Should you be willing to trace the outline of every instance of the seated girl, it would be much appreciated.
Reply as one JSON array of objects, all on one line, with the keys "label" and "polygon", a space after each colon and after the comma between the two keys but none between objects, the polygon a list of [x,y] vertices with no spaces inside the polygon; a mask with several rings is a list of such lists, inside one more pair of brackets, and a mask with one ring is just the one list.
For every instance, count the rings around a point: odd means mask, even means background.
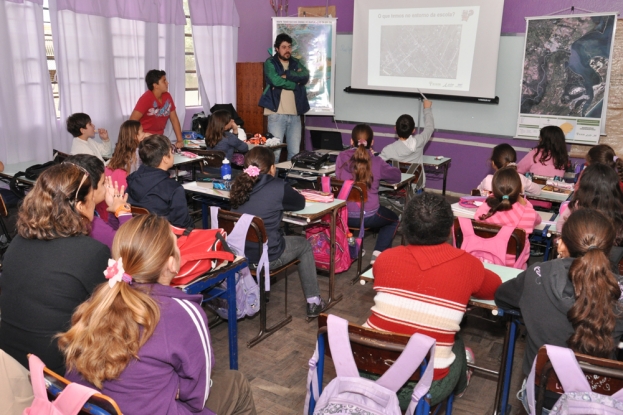
[{"label": "seated girl", "polygon": [[18,234],[11,243],[4,256],[0,302],[2,317],[0,321],[0,348],[28,368],[27,353],[34,353],[53,371],[62,374],[65,369],[64,358],[58,349],[55,334],[68,328],[73,310],[90,296],[96,286],[105,280],[103,275],[110,252],[105,245],[89,237],[90,221],[83,212],[94,212],[94,184],[89,174],[75,165],[67,163],[51,167],[41,174],[19,208],[17,227]]},{"label": "seated girl", "polygon": [[[295,259],[301,260],[298,266],[299,277],[307,303],[307,317],[317,317],[325,306],[325,302],[321,299],[317,279],[315,261],[310,243],[303,236],[284,236],[280,226],[284,211],[296,211],[305,208],[305,200],[303,196],[281,179],[275,177],[275,157],[273,151],[261,146],[256,146],[245,155],[243,173],[236,177],[231,187],[230,200],[232,211],[254,215],[262,219],[268,236],[268,257],[270,269],[279,267]],[[260,256],[256,243],[248,243],[245,250],[245,254],[251,264],[259,264]]]},{"label": "seated girl", "polygon": [[151,214],[140,216],[121,226],[113,242],[112,257],[105,273],[108,283],[99,285],[90,299],[78,307],[72,318],[72,327],[66,332],[58,335],[59,346],[65,355],[68,379],[97,389],[114,399],[126,415],[143,414],[256,414],[249,383],[239,371],[216,371],[206,315],[201,307],[202,295],[185,295],[181,290],[168,286],[180,268],[180,253],[167,219]]},{"label": "seated girl", "polygon": [[[547,344],[570,348],[576,352],[611,359],[615,358],[616,348],[623,333],[623,315],[619,312],[623,306],[620,300],[622,279],[612,273],[608,259],[615,233],[610,221],[603,214],[591,209],[582,209],[572,213],[564,227],[558,249],[560,259],[534,264],[515,278],[501,285],[495,295],[495,302],[500,308],[520,310],[527,330],[526,349],[523,364],[523,373],[527,377],[540,347]],[[545,407],[550,408],[559,396],[546,393]],[[527,410],[525,382],[522,399]]]},{"label": "seated girl", "polygon": [[[471,296],[490,300],[501,283],[500,277],[485,268],[481,262],[471,255],[447,243],[454,219],[451,207],[443,196],[431,193],[423,193],[411,198],[403,213],[402,230],[408,245],[395,247],[384,251],[374,264],[374,278],[375,302],[365,326],[379,330],[410,335],[417,332],[436,339],[434,380],[431,389],[431,405],[436,405],[453,391],[461,394],[467,386],[466,352],[462,339],[458,334],[461,322]],[[409,405],[414,383],[409,382],[398,394],[403,410]]]},{"label": "seated girl", "polygon": [[[623,160],[619,159],[611,146],[604,144],[600,144],[592,147],[588,152],[585,158],[585,162],[584,169],[594,163],[600,163],[608,166],[615,170],[619,178],[619,186],[623,192]],[[578,189],[584,171],[583,169],[580,173],[575,185],[575,191]]]},{"label": "seated girl", "polygon": [[[401,179],[401,173],[399,169],[388,164],[382,159],[374,155],[371,150],[373,143],[373,132],[369,125],[365,124],[356,125],[352,132],[351,144],[354,148],[341,152],[336,161],[336,177],[340,180],[351,180],[364,183],[367,188],[367,201],[364,206],[364,227],[378,229],[378,235],[370,263],[373,264],[380,253],[391,246],[399,223],[398,216],[388,208],[380,205],[378,193],[381,180],[391,183],[398,183]],[[360,224],[360,206],[354,202],[348,202],[347,206],[349,215],[348,226],[358,228]]]},{"label": "seated girl", "polygon": [[79,211],[83,216],[91,222],[90,236],[106,245],[111,249],[114,236],[119,226],[132,218],[130,205],[127,202],[128,196],[125,192],[124,186],[119,187],[117,183],[112,183],[111,177],[106,177],[104,173],[104,163],[95,156],[84,154],[69,156],[64,162],[71,164],[83,169],[93,179],[94,187],[94,192],[93,196],[95,205],[104,204],[107,208],[107,212],[111,213],[108,221],[104,221],[95,210],[91,206],[87,205],[85,209]]},{"label": "seated girl", "polygon": [[[138,146],[145,136],[143,129],[139,121],[131,120],[127,120],[120,127],[118,139],[114,152],[105,169],[105,175],[111,178],[112,183],[118,183],[119,187],[127,188],[126,176],[137,170],[141,162],[138,152]],[[108,214],[107,205],[103,202],[98,204],[96,209],[102,219],[107,222],[108,220]]]},{"label": "seated girl", "polygon": [[526,231],[526,239],[523,251],[518,259],[513,255],[507,254],[507,266],[525,269],[530,251],[529,235],[533,232],[535,226],[541,223],[541,217],[527,200],[520,195],[522,186],[519,174],[513,167],[499,169],[494,175],[492,182],[492,195],[477,210],[475,214],[475,220],[502,226],[508,226],[522,229]]},{"label": "seated girl", "polygon": [[568,154],[565,142],[565,135],[561,128],[556,126],[547,126],[540,129],[539,141],[537,147],[530,151],[517,165],[517,170],[520,174],[524,174],[528,172],[538,175],[548,177],[563,176],[568,163]]},{"label": "seated girl", "polygon": [[614,245],[610,253],[610,258],[614,270],[618,269],[618,264],[623,257],[623,196],[619,184],[619,177],[613,169],[606,165],[599,163],[593,163],[583,171],[578,190],[573,193],[572,199],[566,209],[563,204],[556,226],[558,230],[564,229],[566,221],[572,212],[583,209],[595,209],[610,219],[615,235]]},{"label": "seated girl", "polygon": [[[513,147],[505,143],[494,147],[490,161],[494,172],[505,167],[511,167],[517,169],[516,158],[516,153]],[[519,175],[522,183],[522,194],[529,193],[533,195],[539,195],[541,192],[541,187],[534,183],[528,178],[523,175]],[[489,196],[492,192],[492,181],[493,175],[489,173],[483,180],[478,187],[482,196]]]},{"label": "seated girl", "polygon": [[[205,135],[206,150],[217,150],[225,152],[226,158],[231,161],[235,150],[240,153],[245,153],[249,150],[247,143],[241,140],[237,137],[238,133],[238,127],[228,111],[224,110],[216,110],[209,118],[208,124]],[[228,131],[232,129],[233,133]]]}]

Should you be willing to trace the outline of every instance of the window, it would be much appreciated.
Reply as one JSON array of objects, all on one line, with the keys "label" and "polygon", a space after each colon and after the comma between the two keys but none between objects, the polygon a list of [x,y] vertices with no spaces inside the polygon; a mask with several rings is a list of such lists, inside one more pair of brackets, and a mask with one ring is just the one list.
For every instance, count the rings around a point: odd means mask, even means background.
[{"label": "window", "polygon": [[185,33],[185,99],[187,107],[194,106],[200,106],[201,102],[196,65],[194,50],[194,45],[189,11],[188,0],[183,0],[183,5],[186,18]]},{"label": "window", "polygon": [[43,0],[43,17],[44,27],[45,47],[47,59],[47,64],[50,76],[50,79],[52,87],[54,103],[57,118],[60,118],[60,103],[59,88],[56,73],[56,63],[54,57],[54,50],[52,37],[52,33],[48,0]]}]

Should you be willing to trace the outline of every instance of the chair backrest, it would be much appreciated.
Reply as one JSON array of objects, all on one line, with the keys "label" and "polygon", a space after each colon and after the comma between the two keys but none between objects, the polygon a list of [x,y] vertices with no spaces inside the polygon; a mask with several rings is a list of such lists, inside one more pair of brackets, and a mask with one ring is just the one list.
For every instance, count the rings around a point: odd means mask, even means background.
[{"label": "chair backrest", "polygon": [[[108,396],[97,393],[90,397],[79,414],[104,415],[122,415],[122,413],[116,402]],[[44,377],[46,381],[46,387],[48,394],[51,399],[55,399],[64,390],[66,386],[70,384],[68,380],[52,371],[46,367],[44,367]]]},{"label": "chair backrest", "polygon": [[[526,233],[524,229],[516,228],[509,239],[507,246],[507,254],[514,255],[517,260],[523,251],[526,239]],[[487,223],[479,222],[472,220],[472,226],[476,235],[483,238],[492,238],[496,236],[502,227],[497,225]],[[459,224],[459,220],[455,216],[453,229],[456,248],[460,248],[463,241],[463,233]]]},{"label": "chair backrest", "polygon": [[131,206],[131,212],[133,216],[150,214],[149,213],[149,212],[146,208],[135,206]]},{"label": "chair backrest", "polygon": [[[401,354],[409,340],[411,336],[387,332],[383,332],[348,323],[348,329],[353,355],[358,369],[377,375],[382,375]],[[319,334],[327,332],[327,314],[321,313],[318,319]],[[332,356],[328,342],[328,336],[323,336],[325,343],[325,355]],[[419,380],[421,374],[419,370],[413,374],[409,380],[415,381]]]},{"label": "chair backrest", "polygon": [[2,196],[0,196],[0,216],[4,217],[8,217],[8,210]]},{"label": "chair backrest", "polygon": [[53,159],[61,163],[67,158],[71,155],[70,154],[59,151],[60,150],[53,149]]},{"label": "chair backrest", "polygon": [[[593,391],[597,393],[610,396],[623,388],[623,362],[576,353],[574,354]],[[545,345],[539,349],[536,359],[536,372],[535,383],[537,387],[546,386],[546,390],[558,393],[563,393],[564,391],[548,357]]]},{"label": "chair backrest", "polygon": [[[362,182],[357,182],[353,184],[351,191],[348,196],[347,201],[351,202],[364,203],[368,201],[367,186]],[[344,183],[344,181],[333,178],[332,177],[330,181],[331,191],[335,197],[337,197]],[[322,189],[322,179],[320,176],[317,181],[319,188]]]},{"label": "chair backrest", "polygon": [[[262,253],[262,244],[267,241],[267,233],[262,219],[256,216],[249,227],[247,234],[247,241],[257,243],[259,244],[259,252]],[[228,234],[233,230],[237,222],[242,216],[242,214],[221,209],[218,211],[218,224],[219,228],[223,228]]]},{"label": "chair backrest", "polygon": [[204,158],[202,165],[207,165],[205,166],[219,168],[222,166],[222,163],[226,156],[225,152],[217,150],[194,150],[195,153],[200,156],[203,156]]}]

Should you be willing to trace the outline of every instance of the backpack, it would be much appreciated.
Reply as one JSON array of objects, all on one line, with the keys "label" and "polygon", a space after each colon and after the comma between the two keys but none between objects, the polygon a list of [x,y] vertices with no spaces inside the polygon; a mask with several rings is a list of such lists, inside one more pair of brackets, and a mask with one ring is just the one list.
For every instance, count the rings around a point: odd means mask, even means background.
[{"label": "backpack", "polygon": [[460,248],[485,263],[506,266],[506,255],[508,242],[515,228],[508,226],[502,226],[497,235],[491,238],[483,238],[475,234],[473,228],[471,219],[459,217],[459,224],[463,234],[463,241]]},{"label": "backpack", "polygon": [[[349,231],[347,222],[348,218],[348,210],[346,206],[339,209],[336,218],[336,229],[335,272],[340,273],[348,270],[353,260],[357,258],[358,254],[363,238],[364,229],[363,222],[360,226],[358,239],[356,238],[356,249],[352,250],[355,255],[351,256],[348,243],[348,236]],[[306,228],[306,238],[311,245],[315,261],[316,267],[325,270],[329,270],[331,262],[330,249],[330,230],[331,214],[326,214],[319,223]],[[349,194],[354,182],[351,180],[346,180],[343,185],[337,198],[341,200],[347,200]],[[330,193],[330,177],[322,177],[323,192]]]},{"label": "backpack", "polygon": [[[552,408],[550,412],[551,415],[595,414],[610,415],[623,415],[623,389],[618,391],[611,396],[603,395],[593,391],[578,363],[572,350],[567,348],[550,345],[545,345],[549,359],[564,391],[562,395]],[[527,380],[526,389],[530,415],[534,415],[536,408],[535,397],[536,357]]]},{"label": "backpack", "polygon": [[98,392],[95,390],[76,383],[69,383],[62,392],[53,402],[49,402],[46,390],[46,383],[43,370],[45,365],[37,356],[31,354],[29,357],[29,365],[34,395],[34,399],[32,405],[24,410],[23,415],[77,415],[91,396]]},{"label": "backpack", "polygon": [[190,228],[186,229],[171,226],[174,234],[178,236],[177,243],[180,253],[180,269],[177,275],[172,279],[171,286],[185,285],[197,278],[216,268],[225,261],[234,261],[234,255],[229,248],[226,241],[227,235],[223,229],[194,229]]},{"label": "backpack", "polygon": [[[268,256],[268,247],[266,243],[263,248],[263,253],[258,265],[258,282],[255,281],[247,266],[236,275],[236,303],[237,319],[255,315],[260,309],[259,272],[263,271],[265,276],[266,290],[270,291],[270,276]],[[244,213],[228,236],[228,244],[232,251],[239,255],[244,256],[246,237],[249,227],[254,217],[255,216]],[[228,301],[221,297],[208,301],[208,305],[223,319],[227,319]],[[218,207],[212,206],[210,208],[212,229],[218,227]],[[227,281],[223,281],[220,286],[226,290],[227,286]]]},{"label": "backpack", "polygon": [[57,159],[41,164],[36,164],[29,167],[24,171],[17,172],[11,179],[9,183],[10,188],[17,196],[21,198],[25,197],[25,186],[18,184],[18,178],[23,177],[29,180],[36,181],[41,174],[46,170],[60,163]]},{"label": "backpack", "polygon": [[360,377],[353,355],[348,334],[348,321],[333,315],[328,315],[327,325],[329,345],[337,376],[326,387],[319,396],[319,384],[316,364],[319,358],[318,343],[314,354],[309,364],[307,391],[304,414],[308,415],[310,406],[314,415],[333,414],[360,414],[401,415],[397,392],[420,366],[429,351],[431,357],[426,369],[414,389],[411,401],[405,414],[413,414],[420,399],[426,396],[432,383],[434,366],[435,340],[430,337],[417,333],[412,336],[399,357],[380,378],[375,381]]}]

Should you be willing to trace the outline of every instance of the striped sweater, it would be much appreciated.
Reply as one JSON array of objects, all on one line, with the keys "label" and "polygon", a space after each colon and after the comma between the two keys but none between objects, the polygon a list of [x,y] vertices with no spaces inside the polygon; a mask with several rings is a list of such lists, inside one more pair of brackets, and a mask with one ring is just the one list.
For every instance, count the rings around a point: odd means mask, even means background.
[{"label": "striped sweater", "polygon": [[437,339],[434,367],[434,380],[441,379],[448,374],[450,365],[454,362],[455,356],[452,352],[455,334],[460,330],[460,323],[471,295],[479,298],[492,299],[497,288],[501,283],[500,278],[494,273],[485,269],[479,260],[465,252],[444,243],[439,245],[427,246],[400,246],[386,250],[377,259],[373,267],[374,276],[375,302],[366,325],[377,330],[406,334],[421,333]]},{"label": "striped sweater", "polygon": [[[529,235],[534,231],[534,227],[541,223],[541,217],[534,209],[530,202],[526,201],[525,206],[518,202],[514,203],[511,210],[505,211],[498,211],[492,216],[481,222],[489,223],[501,226],[509,226],[522,229],[526,231],[526,240],[521,257],[527,257],[530,249]],[[475,220],[480,221],[480,216],[486,214],[490,208],[485,202],[477,210],[475,214]],[[507,255],[507,266],[514,266],[516,257],[512,255]],[[520,266],[515,266],[516,268],[526,269],[525,263]]]}]

